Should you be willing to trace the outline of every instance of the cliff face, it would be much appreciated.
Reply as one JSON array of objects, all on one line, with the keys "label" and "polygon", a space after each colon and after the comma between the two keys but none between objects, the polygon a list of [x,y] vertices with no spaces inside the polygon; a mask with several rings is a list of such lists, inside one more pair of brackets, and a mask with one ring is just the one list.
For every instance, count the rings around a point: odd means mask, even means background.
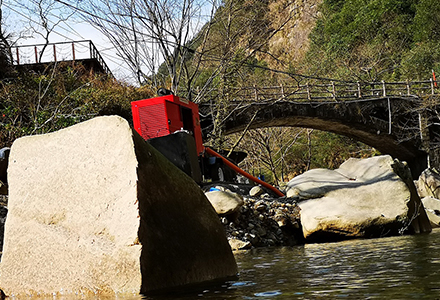
[{"label": "cliff face", "polygon": [[309,45],[309,41],[308,37],[314,26],[319,14],[318,8],[323,0],[280,0],[274,1],[268,4],[267,20],[270,21],[273,29],[282,28],[268,41],[268,52],[272,56],[265,55],[259,57],[265,60],[272,64],[277,60],[286,66],[299,61],[303,59]]}]

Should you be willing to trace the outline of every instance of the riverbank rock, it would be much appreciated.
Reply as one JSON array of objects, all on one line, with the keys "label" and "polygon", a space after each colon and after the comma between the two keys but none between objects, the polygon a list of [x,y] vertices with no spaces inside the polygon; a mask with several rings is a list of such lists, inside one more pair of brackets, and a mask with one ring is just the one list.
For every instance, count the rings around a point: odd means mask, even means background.
[{"label": "riverbank rock", "polygon": [[440,227],[440,200],[431,196],[427,197],[425,197],[421,199],[428,217],[431,223],[432,227],[436,228]]},{"label": "riverbank rock", "polygon": [[4,226],[6,219],[7,212],[7,208],[3,203],[3,202],[0,197],[0,262],[1,260],[1,254],[3,249],[4,233]]},{"label": "riverbank rock", "polygon": [[230,192],[218,190],[219,191],[209,191],[205,193],[206,196],[214,208],[217,214],[221,216],[230,214],[234,213],[240,209],[243,204],[243,200],[238,194]]},{"label": "riverbank rock", "polygon": [[440,175],[434,171],[429,169],[425,169],[416,181],[414,182],[416,186],[420,198],[431,197],[438,199],[440,199]]},{"label": "riverbank rock", "polygon": [[9,194],[3,253],[0,265],[0,287],[9,295],[20,297],[27,295],[97,294],[110,296],[143,293],[210,280],[235,276],[237,267],[219,218],[197,184],[167,160],[132,130],[124,119],[114,116],[96,118],[50,134],[20,138],[12,145],[8,172]]},{"label": "riverbank rock", "polygon": [[257,197],[262,195],[264,192],[263,188],[260,186],[254,186],[249,192],[249,196],[253,197]]},{"label": "riverbank rock", "polygon": [[283,197],[274,198],[265,193],[266,197],[262,198],[262,196],[254,197],[249,196],[250,191],[253,187],[252,185],[221,183],[217,183],[214,185],[209,185],[202,187],[206,192],[214,188],[220,190],[230,193],[236,194],[237,193],[243,197],[243,203],[235,213],[227,215],[218,215],[224,227],[232,250],[242,250],[255,247],[278,246],[291,246],[303,243],[302,231],[299,222],[299,209],[294,199]]},{"label": "riverbank rock", "polygon": [[301,221],[303,233],[307,241],[328,241],[362,237],[377,237],[407,233],[414,233],[431,232],[431,227],[422,204],[414,186],[409,170],[403,163],[394,160],[389,156],[379,156],[365,159],[350,159],[344,163],[337,170],[314,169],[294,178],[288,183],[286,191],[288,197],[295,197],[300,201],[298,204],[301,210]]},{"label": "riverbank rock", "polygon": [[0,150],[0,195],[7,195],[8,193],[7,180],[7,173],[8,161],[10,150],[11,149],[6,147],[1,149]]}]

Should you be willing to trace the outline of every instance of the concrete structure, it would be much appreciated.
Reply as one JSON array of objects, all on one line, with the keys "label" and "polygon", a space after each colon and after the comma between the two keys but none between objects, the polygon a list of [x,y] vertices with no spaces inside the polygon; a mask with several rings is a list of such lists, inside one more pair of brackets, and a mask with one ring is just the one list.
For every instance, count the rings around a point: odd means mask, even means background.
[{"label": "concrete structure", "polygon": [[[429,139],[437,128],[434,126],[426,127],[428,116],[421,116],[419,110],[420,100],[416,97],[410,98],[386,97],[373,99],[361,99],[350,101],[336,101],[316,102],[304,101],[300,102],[285,100],[258,102],[247,102],[247,104],[231,104],[228,110],[232,112],[224,122],[224,129],[226,134],[238,132],[245,129],[250,122],[250,129],[275,126],[286,126],[310,128],[332,132],[350,137],[378,149],[383,154],[388,154],[395,158],[409,163],[414,179],[427,167],[427,153],[422,150],[425,143],[430,143]],[[432,155],[433,160],[437,156]]]}]

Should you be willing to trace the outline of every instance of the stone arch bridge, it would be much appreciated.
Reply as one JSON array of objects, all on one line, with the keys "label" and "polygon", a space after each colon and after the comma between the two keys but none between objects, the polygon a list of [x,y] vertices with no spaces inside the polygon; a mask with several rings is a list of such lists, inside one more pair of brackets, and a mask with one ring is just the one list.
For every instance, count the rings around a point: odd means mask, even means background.
[{"label": "stone arch bridge", "polygon": [[[330,84],[313,86],[309,85],[293,87],[290,91],[287,87],[255,88],[242,89],[224,102],[226,115],[222,123],[224,133],[228,134],[240,132],[244,130],[266,127],[283,126],[312,128],[332,132],[353,138],[377,149],[383,154],[389,154],[393,157],[408,163],[415,178],[430,164],[438,167],[437,155],[428,152],[436,142],[440,140],[440,122],[435,109],[436,82],[428,81],[416,83],[403,82],[399,83],[371,83],[366,86],[358,83],[343,85]],[[207,104],[201,104],[201,109],[206,109]]]}]

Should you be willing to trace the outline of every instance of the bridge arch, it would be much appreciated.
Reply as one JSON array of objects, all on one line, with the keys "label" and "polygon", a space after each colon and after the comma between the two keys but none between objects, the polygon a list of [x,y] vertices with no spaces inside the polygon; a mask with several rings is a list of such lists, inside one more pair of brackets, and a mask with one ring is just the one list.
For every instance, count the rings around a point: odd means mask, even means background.
[{"label": "bridge arch", "polygon": [[304,102],[278,101],[270,103],[251,103],[234,107],[231,114],[224,122],[224,130],[226,134],[240,132],[246,128],[253,129],[267,127],[283,126],[312,128],[347,136],[364,143],[375,148],[383,154],[388,154],[402,161],[406,161],[410,167],[414,177],[419,175],[427,166],[427,153],[421,150],[422,143],[420,126],[420,116],[416,108],[419,100],[416,96],[413,100],[407,98],[403,99],[394,97],[340,102]]}]

